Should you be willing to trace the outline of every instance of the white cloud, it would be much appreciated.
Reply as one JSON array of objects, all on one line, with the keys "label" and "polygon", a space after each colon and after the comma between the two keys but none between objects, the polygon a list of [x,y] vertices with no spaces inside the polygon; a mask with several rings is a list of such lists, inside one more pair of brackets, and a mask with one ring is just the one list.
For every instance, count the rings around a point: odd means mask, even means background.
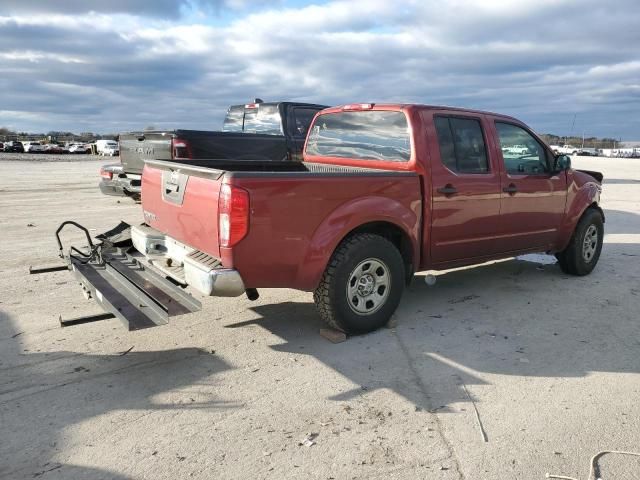
[{"label": "white cloud", "polygon": [[[7,92],[11,109],[23,108],[41,112],[40,123],[26,123],[23,128],[92,128],[98,130],[140,128],[148,124],[217,129],[226,105],[258,96],[269,99],[296,99],[331,104],[356,101],[403,101],[450,104],[501,111],[520,117],[542,132],[566,128],[558,119],[579,111],[594,135],[637,135],[640,118],[612,127],[621,111],[637,112],[640,105],[637,77],[640,72],[639,34],[640,9],[633,0],[614,2],[606,8],[594,0],[580,2],[550,0],[421,2],[416,0],[402,3],[383,1],[338,1],[298,8],[262,7],[249,14],[249,1],[230,1],[224,7],[237,10],[228,22],[212,21],[210,16],[185,19],[126,13],[85,13],[74,15],[37,12],[0,17],[0,87]],[[63,102],[77,102],[86,95],[82,108],[71,108],[67,116],[60,114]],[[55,92],[57,103],[50,98],[52,85],[64,85]],[[64,124],[43,127],[48,118]],[[203,2],[203,8],[214,6],[221,7],[221,2]],[[0,125],[14,121],[0,114]]]}]

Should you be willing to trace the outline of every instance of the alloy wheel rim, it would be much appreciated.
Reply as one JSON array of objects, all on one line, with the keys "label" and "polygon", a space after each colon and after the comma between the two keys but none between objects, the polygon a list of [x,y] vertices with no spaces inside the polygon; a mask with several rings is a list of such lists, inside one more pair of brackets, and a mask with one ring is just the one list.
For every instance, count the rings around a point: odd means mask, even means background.
[{"label": "alloy wheel rim", "polygon": [[585,234],[583,242],[582,254],[583,258],[587,263],[591,262],[595,255],[597,247],[598,239],[598,232],[596,226],[592,224],[588,228]]},{"label": "alloy wheel rim", "polygon": [[359,263],[350,274],[347,279],[346,292],[349,305],[353,312],[359,315],[369,315],[379,310],[385,303],[389,295],[391,283],[390,271],[388,267],[383,261],[373,258],[369,258]]}]

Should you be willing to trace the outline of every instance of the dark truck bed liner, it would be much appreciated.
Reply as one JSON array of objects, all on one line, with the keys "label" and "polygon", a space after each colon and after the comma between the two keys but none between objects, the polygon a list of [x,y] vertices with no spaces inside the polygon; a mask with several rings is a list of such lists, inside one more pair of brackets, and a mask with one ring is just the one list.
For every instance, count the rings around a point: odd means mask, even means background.
[{"label": "dark truck bed liner", "polygon": [[282,161],[287,160],[288,148],[286,139],[282,136],[237,132],[219,132],[188,130],[173,130],[169,131],[150,131],[138,133],[125,133],[120,135],[120,152],[121,160],[125,173],[141,173],[145,161],[154,159],[163,160],[172,160],[172,140],[179,139],[188,143],[191,157],[190,162],[213,156],[222,160],[246,160],[263,161],[267,160]]}]

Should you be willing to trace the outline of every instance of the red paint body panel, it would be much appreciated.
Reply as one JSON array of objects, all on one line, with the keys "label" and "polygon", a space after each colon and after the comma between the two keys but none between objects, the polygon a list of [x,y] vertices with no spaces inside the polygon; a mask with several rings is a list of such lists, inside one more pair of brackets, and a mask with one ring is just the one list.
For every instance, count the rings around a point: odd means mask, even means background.
[{"label": "red paint body panel", "polygon": [[[208,178],[194,174],[189,176],[182,206],[164,200],[162,171],[147,164],[143,176],[142,201],[146,219],[151,226],[184,243],[221,259],[224,266],[239,271],[247,288],[278,287],[314,290],[337,245],[353,230],[372,222],[387,222],[402,230],[412,250],[411,262],[417,270],[451,268],[533,251],[558,251],[566,246],[581,215],[588,206],[599,201],[600,185],[589,175],[572,170],[547,175],[513,175],[506,172],[495,125],[496,120],[515,124],[536,135],[514,118],[485,112],[419,105],[375,105],[373,109],[403,111],[407,117],[411,139],[411,154],[408,162],[388,162],[305,155],[305,162],[376,169],[378,174],[361,171],[344,175],[301,172],[281,174],[266,172],[229,172]],[[443,165],[433,118],[436,113],[478,119],[482,127],[490,172],[479,174],[456,174]],[[248,235],[231,249],[218,246],[218,195],[222,182],[244,188],[251,195]],[[439,193],[438,188],[454,185],[458,192],[453,195]],[[504,193],[503,188],[513,184],[519,189],[515,194]],[[320,115],[343,111],[337,107],[323,111]],[[175,164],[177,168],[189,175],[189,168]]]},{"label": "red paint body panel", "polygon": [[[423,111],[423,116],[430,155],[430,175],[432,184],[430,214],[431,221],[430,234],[424,237],[424,251],[430,251],[430,262],[422,267],[436,266],[459,260],[495,254],[499,252],[496,247],[496,235],[500,227],[500,170],[493,156],[489,155],[489,172],[485,174],[462,174],[453,172],[443,165],[433,119],[434,115],[453,115],[457,117],[475,119],[480,121],[484,131],[484,138],[488,153],[491,152],[485,117],[479,114],[460,112],[456,110],[440,109]],[[436,190],[448,186],[455,187],[459,192],[454,195],[446,195]]]},{"label": "red paint body panel", "polygon": [[420,189],[417,176],[397,177],[307,177],[303,175],[296,178],[254,178],[231,178],[229,182],[245,189],[251,193],[251,220],[249,235],[223,257],[223,265],[239,270],[247,287],[285,287],[309,290],[315,288],[334,249],[349,231],[365,223],[377,221],[386,221],[396,224],[406,232],[414,244],[418,245],[421,215]]},{"label": "red paint body panel", "polygon": [[217,216],[220,185],[217,181],[196,176],[189,176],[186,186],[187,192],[181,205],[177,205],[166,201],[162,192],[163,186],[163,171],[149,166],[145,165],[142,178],[142,189],[145,193],[143,204],[143,212],[147,224],[181,242],[203,251],[215,257],[220,257],[220,251],[218,241],[218,221]]},{"label": "red paint body panel", "polygon": [[566,173],[567,179],[567,204],[566,211],[558,232],[556,243],[556,249],[559,251],[564,249],[570,240],[576,225],[583,213],[589,206],[594,204],[599,205],[600,200],[601,188],[600,184],[594,178],[587,174],[576,170],[570,170]]}]

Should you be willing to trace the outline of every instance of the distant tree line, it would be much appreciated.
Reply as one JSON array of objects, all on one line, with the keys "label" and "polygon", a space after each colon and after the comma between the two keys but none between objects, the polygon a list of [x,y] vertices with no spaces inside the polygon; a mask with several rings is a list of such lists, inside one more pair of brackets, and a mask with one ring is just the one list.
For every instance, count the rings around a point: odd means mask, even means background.
[{"label": "distant tree line", "polygon": [[584,138],[576,136],[560,136],[552,134],[540,134],[540,137],[549,145],[571,145],[576,147],[593,148],[597,148],[601,149],[606,148],[616,148],[620,142],[620,139],[609,138],[587,137]]},{"label": "distant tree line", "polygon": [[[65,142],[79,141],[86,142],[91,142],[100,139],[117,139],[118,134],[96,134],[92,132],[83,132],[76,134],[72,132],[56,131],[50,131],[46,133],[38,133],[16,132],[4,127],[0,127],[0,140],[4,141],[25,139],[26,140],[51,139],[52,141]],[[596,148],[616,148],[621,140],[612,138],[585,137],[583,146],[583,138],[575,136],[560,136],[552,134],[541,134],[540,137],[549,145],[562,145],[569,144],[577,147]],[[144,130],[154,130],[154,126],[149,126]]]},{"label": "distant tree line", "polygon": [[115,139],[119,136],[116,134],[96,134],[92,132],[82,132],[78,134],[72,132],[60,131],[51,131],[43,133],[17,132],[5,127],[0,127],[0,141],[21,140],[38,140],[64,142],[92,142],[99,139]]}]

